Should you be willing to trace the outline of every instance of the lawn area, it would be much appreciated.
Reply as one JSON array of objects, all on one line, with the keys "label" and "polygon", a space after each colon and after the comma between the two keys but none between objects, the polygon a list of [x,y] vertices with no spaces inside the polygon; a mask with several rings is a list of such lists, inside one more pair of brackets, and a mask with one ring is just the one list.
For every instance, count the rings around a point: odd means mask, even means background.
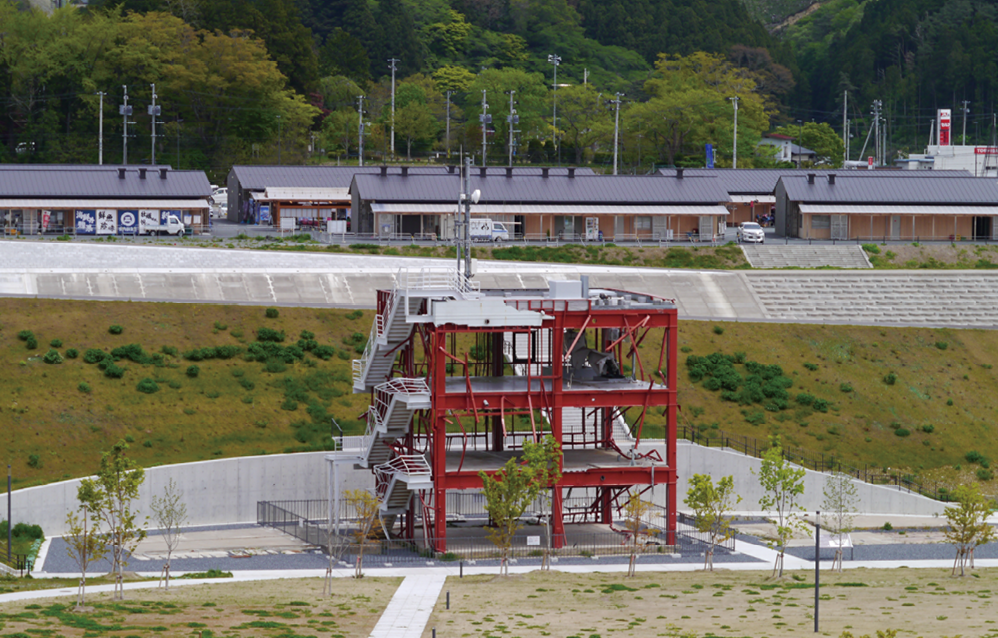
[{"label": "lawn area", "polygon": [[[321,636],[340,638],[368,636],[400,583],[399,578],[365,578],[361,580],[333,579],[333,597],[322,597],[322,579],[279,580],[172,587],[168,593],[158,589],[126,591],[126,601],[112,601],[109,594],[87,594],[87,611],[75,612],[75,584],[65,584],[73,589],[73,597],[5,604],[0,612],[0,636],[64,636],[68,638],[105,635],[178,636],[258,636],[262,637]],[[60,584],[44,581],[55,587]]]},{"label": "lawn area", "polygon": [[[693,638],[698,636],[749,637],[813,635],[814,581],[810,571],[781,580],[770,579],[765,572],[720,572],[708,573],[640,573],[634,578],[625,578],[622,574],[537,572],[507,577],[479,576],[449,578],[444,588],[452,594],[449,611],[440,599],[422,636],[429,638],[434,626],[439,636],[550,636],[558,638],[607,638],[618,635]],[[998,585],[998,572],[980,569],[971,577],[952,579],[945,570],[855,570],[837,574],[825,573],[821,575],[820,635],[827,636],[863,636],[890,629],[909,636],[997,636],[998,628],[994,592]]]},{"label": "lawn area", "polygon": [[[86,475],[96,467],[100,453],[122,438],[130,443],[129,455],[145,466],[248,455],[329,449],[331,416],[350,434],[362,434],[368,395],[352,393],[350,361],[364,347],[373,313],[332,309],[280,308],[277,317],[267,317],[265,307],[153,303],[2,299],[0,303],[0,358],[4,371],[0,391],[0,443],[7,450],[17,488]],[[698,322],[680,323],[679,424],[765,439],[771,434],[782,434],[783,442],[857,466],[889,467],[949,483],[983,481],[985,492],[994,492],[990,463],[998,460],[994,416],[998,411],[998,331]],[[707,380],[690,381],[687,357],[706,357],[714,353],[745,357],[732,367],[748,384],[750,362],[779,368],[788,383],[785,402],[725,400],[725,389],[709,390]],[[647,415],[643,437],[660,438],[664,417],[654,409]],[[644,363],[657,359],[659,346],[649,339],[640,347]],[[100,366],[124,369],[121,378],[110,378]],[[119,362],[86,362],[104,357],[117,349]],[[44,363],[50,349],[59,353],[63,363]],[[259,341],[259,336],[274,337],[284,332],[284,342]],[[36,346],[20,337],[29,330]],[[120,335],[108,331],[114,325],[122,327]]]}]

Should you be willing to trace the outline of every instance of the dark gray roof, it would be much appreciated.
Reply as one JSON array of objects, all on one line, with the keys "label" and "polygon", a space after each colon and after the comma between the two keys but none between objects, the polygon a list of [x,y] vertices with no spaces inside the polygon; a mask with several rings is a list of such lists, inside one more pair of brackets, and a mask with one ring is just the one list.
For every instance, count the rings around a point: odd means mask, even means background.
[{"label": "dark gray roof", "polygon": [[[812,172],[822,179],[830,173],[845,177],[870,178],[916,178],[920,177],[941,178],[952,178],[973,177],[966,170],[952,171],[864,170],[834,169],[798,169],[792,168],[770,169],[728,169],[685,169],[685,175],[699,176],[708,175],[716,176],[729,194],[756,195],[772,194],[779,179],[784,176],[805,175]],[[667,176],[675,176],[675,169],[660,169],[659,174]]]},{"label": "dark gray roof", "polygon": [[[88,170],[113,170],[119,167],[124,167],[128,169],[136,169],[141,167],[137,165],[128,165],[106,164],[100,165],[90,164],[5,164],[0,163],[0,170],[69,170],[73,171]],[[166,168],[172,170],[172,166],[161,164],[152,166],[146,165],[140,166],[152,170],[157,170],[161,168]]]},{"label": "dark gray roof", "polygon": [[[232,172],[244,190],[263,190],[269,187],[331,188],[344,188],[349,187],[354,176],[358,174],[380,174],[382,165],[358,166],[266,166],[243,165],[233,166]],[[409,175],[438,175],[455,174],[461,170],[457,166],[432,165],[406,167]],[[514,167],[514,175],[540,175],[543,167]],[[386,166],[388,174],[401,175],[402,166]],[[576,175],[594,175],[592,168],[577,168]],[[550,168],[550,174],[567,174],[568,169],[564,167]],[[487,167],[487,173],[506,171],[504,167]],[[480,173],[480,167],[472,167],[472,175]]]},{"label": "dark gray roof", "polygon": [[0,170],[0,197],[12,198],[207,198],[211,193],[210,183],[203,171],[167,171],[167,179],[161,179],[159,171],[147,171],[145,180],[140,178],[138,168],[127,168],[124,179],[120,179],[118,170],[114,167],[106,167],[102,170],[95,170],[91,167],[77,169],[63,168],[34,167],[18,170]]},{"label": "dark gray roof", "polygon": [[834,184],[829,184],[827,177],[818,175],[813,184],[809,184],[806,176],[785,176],[780,179],[791,201],[807,203],[819,202],[826,203],[898,204],[998,205],[998,185],[992,180],[970,177],[958,177],[947,179],[897,179],[893,177],[853,177],[851,173],[846,175],[839,173]]},{"label": "dark gray roof", "polygon": [[[481,190],[481,203],[508,203],[512,202],[558,204],[564,203],[593,204],[716,204],[728,201],[728,195],[715,176],[697,176],[680,179],[655,176],[579,176],[572,178],[560,175],[545,178],[538,176],[519,176],[507,177],[503,174],[488,174],[484,179],[473,171],[470,180],[470,190]],[[423,203],[456,202],[463,185],[459,175],[421,175],[405,177],[357,174],[351,187],[362,199],[382,203],[394,202]]]}]

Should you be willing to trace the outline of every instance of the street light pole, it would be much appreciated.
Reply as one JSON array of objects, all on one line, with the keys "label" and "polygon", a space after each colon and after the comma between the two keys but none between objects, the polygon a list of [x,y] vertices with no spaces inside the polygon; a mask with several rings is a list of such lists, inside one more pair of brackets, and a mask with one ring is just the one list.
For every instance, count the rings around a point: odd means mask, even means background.
[{"label": "street light pole", "polygon": [[486,90],[482,89],[482,113],[480,116],[482,135],[482,165],[483,167],[487,165],[487,147],[486,134],[487,124],[491,122],[491,116],[487,114],[488,105],[486,101]]},{"label": "street light pole", "polygon": [[279,165],[282,165],[282,127],[281,116],[277,114],[276,118],[277,117],[279,128]]},{"label": "street light pole", "polygon": [[127,134],[128,116],[131,115],[132,109],[128,105],[127,85],[123,85],[124,95],[123,104],[119,109],[120,113],[123,117],[123,165],[127,165]]},{"label": "street light pole", "polygon": [[799,134],[797,142],[798,150],[797,168],[800,169],[802,166],[801,162],[802,160],[802,148],[803,148],[801,144],[802,140],[802,120],[798,119],[797,121],[799,128]]},{"label": "street light pole", "polygon": [[450,150],[450,110],[451,104],[450,100],[452,92],[451,90],[446,90],[446,97],[447,103],[446,110],[446,150],[448,161],[450,158],[451,153]]},{"label": "street light pole", "polygon": [[510,96],[509,114],[507,118],[509,132],[508,151],[508,165],[512,168],[513,156],[513,140],[514,124],[519,121],[514,108],[514,100],[515,90],[509,90],[504,92]]},{"label": "street light pole", "polygon": [[99,123],[99,165],[103,165],[103,107],[105,92],[98,92],[97,94],[100,98]]},{"label": "street light pole", "polygon": [[156,95],[155,83],[151,84],[152,96],[152,103],[148,108],[148,112],[151,116],[151,139],[152,145],[150,165],[155,167],[156,139],[156,118],[161,112],[161,107],[156,105],[157,93]]},{"label": "street light pole", "polygon": [[738,105],[739,97],[737,96],[728,99],[732,101],[734,109],[733,138],[733,169],[737,169],[737,131]]},{"label": "street light pole", "polygon": [[619,122],[619,109],[621,102],[620,98],[625,94],[617,92],[614,100],[610,100],[609,103],[614,105],[615,109],[614,143],[613,156],[613,175],[617,175],[618,173]]},{"label": "street light pole", "polygon": [[563,59],[555,54],[548,54],[548,62],[552,64],[554,68],[553,81],[553,119],[552,142],[556,149],[559,166],[560,164],[560,147],[557,141],[557,69]]},{"label": "street light pole", "polygon": [[359,166],[364,167],[364,133],[363,110],[363,106],[364,96],[358,96],[359,104],[358,108],[359,122],[358,128],[359,146]]},{"label": "street light pole", "polygon": [[392,58],[388,60],[391,73],[391,154],[393,161],[395,157],[395,81],[396,63],[400,61],[400,59]]}]

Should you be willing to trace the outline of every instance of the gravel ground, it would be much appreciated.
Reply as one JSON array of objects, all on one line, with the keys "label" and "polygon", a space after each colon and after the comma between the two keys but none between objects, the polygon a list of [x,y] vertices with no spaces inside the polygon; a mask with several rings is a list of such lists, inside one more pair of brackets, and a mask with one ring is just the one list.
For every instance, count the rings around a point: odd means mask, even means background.
[{"label": "gravel ground", "polygon": [[[955,556],[955,549],[953,545],[941,543],[926,544],[859,545],[845,550],[844,559],[847,562],[851,560],[864,561],[908,561],[931,560],[953,560]],[[998,543],[991,543],[975,548],[975,558],[980,559],[998,558]],[[802,559],[813,561],[815,553],[814,546],[788,548],[787,553]],[[832,560],[834,556],[834,549],[822,548],[820,555],[822,560]]]},{"label": "gravel ground", "polygon": [[[322,569],[328,566],[328,558],[319,550],[308,549],[300,552],[264,553],[242,558],[216,556],[196,558],[171,559],[171,572],[203,572],[213,568],[226,571],[243,570],[275,570]],[[68,555],[66,542],[61,538],[53,538],[44,563],[38,570],[48,573],[78,573],[78,568]],[[639,564],[700,564],[703,560],[703,551],[699,545],[684,546],[678,554],[645,554],[638,557]],[[427,560],[414,554],[388,556],[382,555],[368,555],[364,557],[365,567],[401,566],[440,565],[448,563]],[[615,565],[628,563],[628,556],[602,556],[595,558],[579,557],[559,557],[559,565]],[[134,558],[129,561],[127,569],[134,572],[160,572],[164,560],[139,560]],[[763,562],[752,557],[720,549],[715,552],[715,563]],[[100,574],[110,570],[110,561],[106,559],[90,566],[87,573]],[[195,528],[188,531],[207,531],[233,529],[244,529],[254,526],[240,525]],[[517,558],[517,565],[541,565],[540,557]],[[480,560],[466,563],[481,566],[498,566],[498,560]],[[339,566],[352,566],[352,556],[346,556],[347,562]]]}]

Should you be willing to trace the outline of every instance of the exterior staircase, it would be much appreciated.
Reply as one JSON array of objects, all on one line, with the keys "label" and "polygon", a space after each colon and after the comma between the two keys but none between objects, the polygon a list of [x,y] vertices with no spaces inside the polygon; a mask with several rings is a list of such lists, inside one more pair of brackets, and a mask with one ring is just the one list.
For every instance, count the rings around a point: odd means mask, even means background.
[{"label": "exterior staircase", "polygon": [[397,455],[389,462],[379,465],[374,468],[376,479],[376,490],[381,506],[382,514],[395,515],[403,513],[407,510],[412,493],[419,490],[432,488],[433,484],[432,480],[431,469],[423,454],[417,455]]},{"label": "exterior staircase", "polygon": [[797,242],[784,245],[753,245],[741,244],[742,251],[753,268],[759,269],[782,268],[813,268],[832,267],[846,269],[869,269],[873,266],[861,246],[854,244],[808,244]]},{"label": "exterior staircase", "polygon": [[431,408],[430,391],[425,379],[396,378],[375,387],[373,404],[368,411],[368,426],[363,447],[363,467],[372,468],[389,462],[395,454],[393,444],[408,433],[414,411]]}]

